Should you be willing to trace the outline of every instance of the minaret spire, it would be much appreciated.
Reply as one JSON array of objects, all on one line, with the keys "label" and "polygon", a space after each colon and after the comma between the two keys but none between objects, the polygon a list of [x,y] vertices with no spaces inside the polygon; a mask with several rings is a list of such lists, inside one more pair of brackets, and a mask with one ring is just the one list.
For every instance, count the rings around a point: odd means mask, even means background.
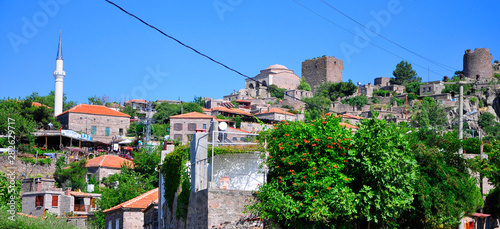
[{"label": "minaret spire", "polygon": [[54,116],[57,116],[62,113],[63,109],[63,80],[66,74],[63,68],[62,44],[61,37],[61,30],[60,32],[59,41],[56,62],[56,69],[53,73],[53,75],[55,79],[55,91]]},{"label": "minaret spire", "polygon": [[61,35],[61,29],[60,32],[58,48],[56,61],[57,60],[63,60],[62,46]]}]

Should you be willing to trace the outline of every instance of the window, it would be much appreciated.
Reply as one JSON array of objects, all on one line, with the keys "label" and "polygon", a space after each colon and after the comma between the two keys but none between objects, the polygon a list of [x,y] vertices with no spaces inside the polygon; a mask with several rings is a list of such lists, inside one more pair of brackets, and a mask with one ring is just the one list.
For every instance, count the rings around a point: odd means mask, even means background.
[{"label": "window", "polygon": [[56,195],[52,195],[52,207],[58,207],[58,196]]},{"label": "window", "polygon": [[111,128],[107,127],[105,129],[105,136],[109,136],[110,134],[110,129]]},{"label": "window", "polygon": [[237,137],[233,137],[232,139],[233,141],[237,141]]},{"label": "window", "polygon": [[108,223],[108,229],[112,229],[112,222],[111,219]]},{"label": "window", "polygon": [[181,123],[177,123],[175,124],[174,125],[174,130],[178,131],[182,130],[182,124]]},{"label": "window", "polygon": [[194,123],[189,123],[188,126],[188,130],[191,131],[195,131],[196,129],[196,124]]},{"label": "window", "polygon": [[117,229],[121,228],[120,227],[119,223],[120,225],[119,219],[116,219],[115,222],[115,228]]},{"label": "window", "polygon": [[121,128],[119,128],[119,135],[122,136],[123,136],[123,129]]},{"label": "window", "polygon": [[44,196],[42,195],[40,196],[36,196],[35,203],[35,207],[40,207],[44,205]]},{"label": "window", "polygon": [[424,87],[422,91],[422,92],[426,92],[426,88]]},{"label": "window", "polygon": [[182,135],[180,134],[175,134],[174,136],[174,140],[182,141]]},{"label": "window", "polygon": [[203,124],[203,129],[206,129],[207,128],[206,124]]},{"label": "window", "polygon": [[96,135],[97,130],[96,126],[92,126],[92,130],[91,134],[94,135]]}]

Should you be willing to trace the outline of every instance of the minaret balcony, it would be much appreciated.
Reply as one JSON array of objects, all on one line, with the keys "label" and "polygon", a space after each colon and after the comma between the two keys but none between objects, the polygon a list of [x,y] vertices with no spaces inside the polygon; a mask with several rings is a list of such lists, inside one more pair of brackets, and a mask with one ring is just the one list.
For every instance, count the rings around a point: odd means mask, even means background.
[{"label": "minaret balcony", "polygon": [[54,76],[59,75],[63,75],[64,76],[65,75],[65,71],[54,71],[53,74]]}]

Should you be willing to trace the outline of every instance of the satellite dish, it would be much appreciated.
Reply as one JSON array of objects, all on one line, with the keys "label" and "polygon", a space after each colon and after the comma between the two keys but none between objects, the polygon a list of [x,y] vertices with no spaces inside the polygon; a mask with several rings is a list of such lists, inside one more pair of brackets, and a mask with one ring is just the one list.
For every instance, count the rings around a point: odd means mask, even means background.
[{"label": "satellite dish", "polygon": [[226,130],[228,126],[226,122],[222,122],[219,124],[219,128],[221,131],[225,131]]}]

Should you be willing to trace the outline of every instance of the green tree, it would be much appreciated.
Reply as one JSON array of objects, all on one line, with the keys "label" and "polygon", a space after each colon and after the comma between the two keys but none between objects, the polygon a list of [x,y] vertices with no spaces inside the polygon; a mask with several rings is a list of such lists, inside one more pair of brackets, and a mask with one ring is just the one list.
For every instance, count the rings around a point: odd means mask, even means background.
[{"label": "green tree", "polygon": [[101,97],[99,97],[95,95],[93,96],[88,98],[88,104],[93,105],[104,105],[109,102],[109,97],[105,96],[105,95]]},{"label": "green tree", "polygon": [[396,68],[393,72],[393,74],[394,78],[391,78],[390,82],[391,84],[404,85],[406,86],[409,83],[416,82],[420,83],[421,82],[421,78],[417,76],[417,75],[416,71],[412,69],[412,65],[406,61],[402,61],[396,65]]},{"label": "green tree", "polygon": [[311,91],[311,89],[310,85],[306,82],[304,78],[301,78],[300,84],[298,85],[297,89],[300,90]]},{"label": "green tree", "polygon": [[271,95],[271,97],[274,97],[278,99],[282,99],[284,98],[284,94],[286,89],[282,88],[280,88],[277,86],[273,84],[269,85],[268,84],[267,90]]},{"label": "green tree", "polygon": [[368,103],[368,98],[364,95],[359,95],[361,96],[356,96],[342,101],[342,103],[346,103],[352,106],[358,107],[362,107]]},{"label": "green tree", "polygon": [[75,190],[79,189],[86,190],[86,180],[87,170],[85,166],[87,161],[83,160],[72,162],[69,164],[69,168],[62,166],[67,165],[59,161],[66,161],[65,157],[60,157],[56,163],[57,167],[54,173],[54,178],[58,187],[69,187]]},{"label": "green tree", "polygon": [[169,123],[170,119],[170,116],[177,115],[183,113],[187,113],[195,111],[198,112],[202,113],[203,111],[202,107],[197,103],[193,102],[189,102],[187,103],[176,104],[166,103],[161,103],[156,106],[156,109],[157,113],[152,117],[155,119],[156,123],[160,123],[164,124]]},{"label": "green tree", "polygon": [[349,78],[348,82],[330,83],[324,83],[319,86],[316,90],[315,94],[319,96],[325,97],[331,100],[331,101],[335,101],[339,98],[341,98],[352,95],[357,91],[357,87]]},{"label": "green tree", "polygon": [[[13,183],[10,182],[12,178],[8,178],[9,176],[3,172],[0,171],[0,211],[5,212],[9,210],[14,210],[14,212],[19,212],[22,210],[21,199],[21,182],[18,180],[13,180]],[[10,208],[14,205],[14,209]]]},{"label": "green tree", "polygon": [[315,96],[308,98],[304,98],[302,99],[306,102],[305,113],[305,118],[308,120],[313,120],[318,119],[322,117],[324,113],[328,113],[330,107],[332,103],[331,102],[328,98],[321,96]]},{"label": "green tree", "polygon": [[419,95],[420,87],[423,83],[419,82],[411,82],[407,84],[406,85],[406,93],[411,94]]},{"label": "green tree", "polygon": [[487,136],[496,137],[500,136],[500,122],[499,124],[496,120],[496,116],[488,112],[485,112],[479,116],[478,122],[479,126],[483,129],[485,135]]},{"label": "green tree", "polygon": [[200,96],[198,97],[199,96],[195,96],[193,102],[198,104],[202,107],[205,107],[205,99]]},{"label": "green tree", "polygon": [[260,187],[257,193],[258,201],[249,209],[259,213],[264,218],[272,219],[284,228],[327,228],[348,227],[356,223],[365,225],[367,221],[382,227],[394,227],[395,220],[402,211],[410,209],[412,200],[416,163],[411,154],[401,129],[382,120],[362,120],[361,126],[352,140],[351,130],[339,126],[340,119],[330,116],[323,120],[310,123],[296,122],[281,122],[271,132],[268,147],[269,156],[266,162],[269,169],[268,182]]},{"label": "green tree", "polygon": [[411,124],[416,127],[442,126],[446,124],[447,120],[446,112],[442,106],[438,104],[435,100],[429,97],[424,97],[421,103],[417,106],[411,119]]},{"label": "green tree", "polygon": [[[24,98],[24,100],[29,100],[34,102],[38,102],[47,106],[54,108],[55,96],[55,92],[51,90],[48,95],[44,96],[39,96],[38,92],[34,92],[30,95]],[[63,111],[67,110],[77,105],[78,104],[74,101],[68,101],[66,94],[64,94],[63,97]]]}]

